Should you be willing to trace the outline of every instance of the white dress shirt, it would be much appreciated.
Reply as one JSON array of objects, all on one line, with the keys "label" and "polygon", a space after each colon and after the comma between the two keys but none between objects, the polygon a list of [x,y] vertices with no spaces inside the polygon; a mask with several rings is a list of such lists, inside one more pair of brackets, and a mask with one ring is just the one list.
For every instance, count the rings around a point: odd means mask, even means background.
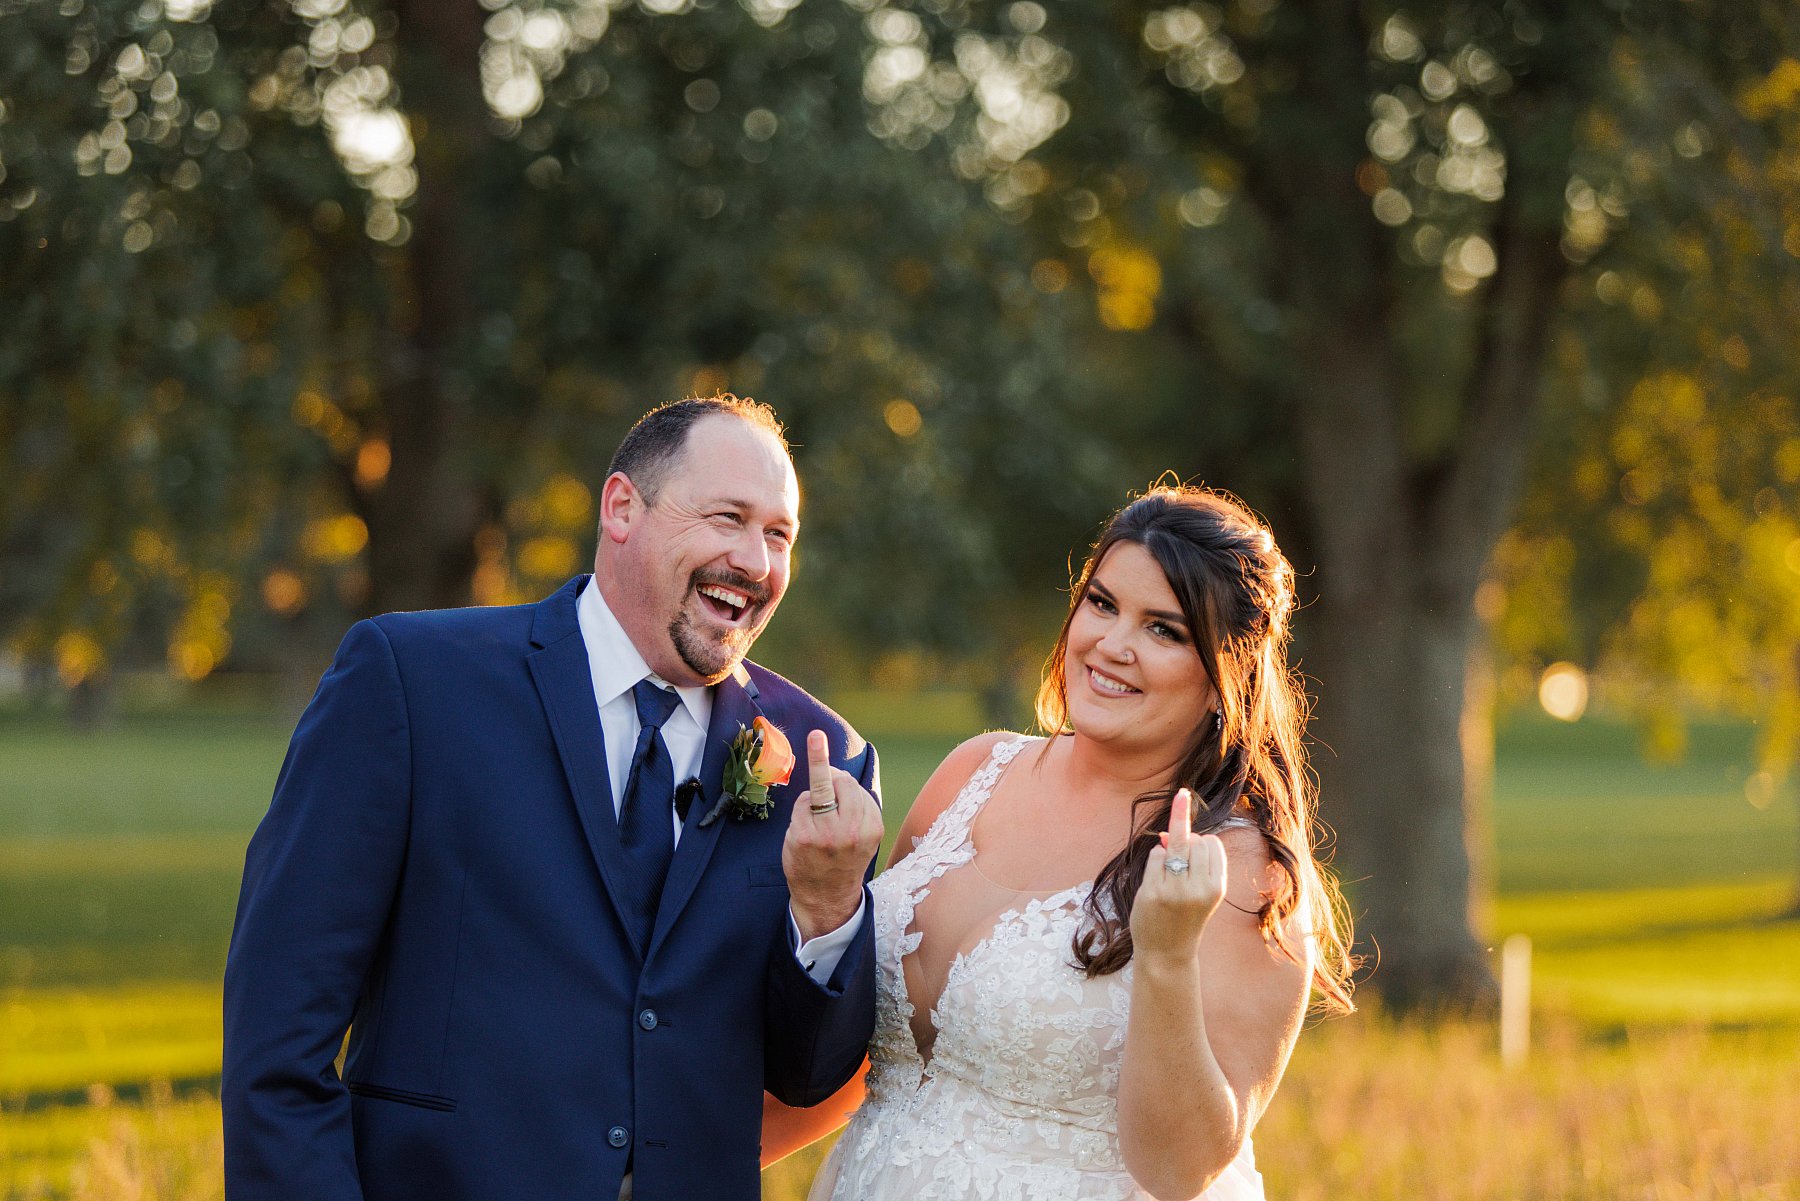
[{"label": "white dress shirt", "polygon": [[[578,597],[578,625],[588,656],[591,678],[601,721],[615,816],[618,817],[640,728],[632,688],[647,677],[660,687],[672,687],[681,701],[662,727],[662,737],[671,759],[676,782],[699,776],[712,707],[712,694],[705,686],[675,687],[654,674],[608,607],[591,577]],[[828,980],[855,936],[862,917],[862,905],[844,926],[802,944],[790,910],[791,935],[799,961],[814,980],[822,984]],[[670,817],[677,844],[682,836],[682,824],[671,806]]]}]

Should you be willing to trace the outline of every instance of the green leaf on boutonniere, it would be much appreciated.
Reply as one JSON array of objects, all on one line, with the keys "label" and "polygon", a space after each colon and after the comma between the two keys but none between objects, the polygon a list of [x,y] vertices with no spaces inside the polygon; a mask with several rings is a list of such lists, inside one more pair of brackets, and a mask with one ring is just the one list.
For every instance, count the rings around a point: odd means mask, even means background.
[{"label": "green leaf on boutonniere", "polygon": [[722,789],[718,803],[702,819],[699,825],[704,828],[717,820],[722,812],[729,811],[735,820],[766,820],[772,812],[773,802],[768,786],[756,780],[752,768],[761,748],[761,735],[753,729],[741,727],[728,750],[722,775]]}]

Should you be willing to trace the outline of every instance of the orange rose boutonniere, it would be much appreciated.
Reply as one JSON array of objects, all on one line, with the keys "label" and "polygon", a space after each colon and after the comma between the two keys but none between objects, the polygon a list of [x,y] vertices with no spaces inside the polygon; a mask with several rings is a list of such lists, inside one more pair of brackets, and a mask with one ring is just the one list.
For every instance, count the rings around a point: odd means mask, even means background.
[{"label": "orange rose boutonniere", "polygon": [[730,745],[723,771],[722,790],[718,803],[700,822],[701,827],[712,825],[728,807],[734,818],[766,820],[774,807],[769,791],[772,786],[787,784],[796,761],[791,746],[781,730],[762,716],[757,716],[750,727],[742,727]]}]

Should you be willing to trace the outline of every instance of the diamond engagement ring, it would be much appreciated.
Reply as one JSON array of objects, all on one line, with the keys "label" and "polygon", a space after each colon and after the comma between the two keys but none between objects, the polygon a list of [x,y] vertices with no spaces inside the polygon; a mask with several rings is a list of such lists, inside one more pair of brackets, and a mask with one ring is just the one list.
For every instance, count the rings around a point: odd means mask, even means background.
[{"label": "diamond engagement ring", "polygon": [[839,808],[839,803],[835,798],[827,804],[822,805],[815,803],[809,804],[809,809],[812,814],[816,815],[820,815],[831,812]]},{"label": "diamond engagement ring", "polygon": [[1168,873],[1180,875],[1186,873],[1190,866],[1188,859],[1172,856],[1165,860],[1164,869]]}]

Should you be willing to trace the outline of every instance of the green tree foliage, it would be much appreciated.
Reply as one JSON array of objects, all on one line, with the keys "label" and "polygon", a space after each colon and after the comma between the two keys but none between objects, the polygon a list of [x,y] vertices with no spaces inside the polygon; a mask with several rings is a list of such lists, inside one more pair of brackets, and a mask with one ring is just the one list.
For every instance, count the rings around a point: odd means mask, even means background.
[{"label": "green tree foliage", "polygon": [[[222,654],[227,645],[218,607],[230,590],[230,569],[272,523],[270,508],[296,467],[281,432],[294,382],[279,350],[299,350],[296,330],[282,331],[284,243],[262,206],[243,203],[250,191],[249,128],[214,74],[227,51],[211,27],[171,22],[143,31],[125,7],[73,17],[46,4],[1,10],[0,255],[9,303],[0,366],[6,480],[0,508],[7,571],[0,587],[11,627],[32,650],[59,638],[66,674],[79,679],[100,663],[108,647],[185,624]],[[241,464],[265,475],[261,484],[245,488]]]},{"label": "green tree foliage", "polygon": [[[1597,439],[1632,421],[1644,343],[1682,295],[1699,337],[1721,343],[1752,311],[1710,305],[1715,252],[1759,268],[1732,276],[1747,300],[1760,286],[1793,287],[1795,260],[1772,213],[1783,170],[1769,154],[1790,97],[1742,105],[1745,89],[1766,88],[1797,43],[1794,13],[1776,4],[1451,2],[1406,4],[1236,0],[1231,3],[943,6],[920,28],[875,14],[934,63],[1001,62],[947,129],[961,167],[984,180],[991,200],[1064,244],[1095,280],[1102,323],[1140,336],[1190,381],[1185,440],[1224,477],[1251,475],[1300,536],[1288,540],[1318,566],[1306,628],[1307,670],[1319,679],[1320,772],[1361,928],[1382,956],[1374,984],[1397,1004],[1490,1003],[1493,984],[1468,899],[1484,887],[1467,848],[1481,845],[1487,713],[1465,697],[1484,634],[1473,603],[1551,415]],[[1576,376],[1596,411],[1575,421],[1544,403]],[[1772,406],[1743,387],[1689,423]],[[903,107],[935,89],[934,66],[901,91]],[[1596,297],[1623,288],[1636,301],[1596,314]]]},{"label": "green tree foliage", "polygon": [[898,151],[870,133],[862,86],[863,13],[840,5],[513,6],[80,0],[5,0],[0,68],[0,259],[19,304],[0,339],[9,491],[0,506],[1,609],[15,649],[83,680],[112,655],[161,651],[190,677],[225,659],[234,640],[310,613],[328,630],[348,611],[525,598],[580,569],[593,522],[591,489],[625,424],[656,401],[722,386],[772,399],[791,423],[809,489],[809,548],[831,588],[796,597],[844,640],[936,644],[965,654],[1023,636],[1004,597],[1047,587],[1118,487],[1118,455],[1075,432],[1095,402],[1070,387],[1064,330],[1083,310],[1031,289],[1019,238],[936,153]]},{"label": "green tree foliage", "polygon": [[[1563,657],[1594,665],[1618,684],[1616,702],[1650,717],[1653,748],[1664,754],[1679,751],[1679,717],[1691,705],[1722,706],[1765,718],[1764,759],[1775,769],[1792,760],[1800,737],[1800,681],[1790,660],[1800,640],[1800,509],[1793,500],[1800,481],[1800,381],[1792,336],[1800,292],[1789,265],[1800,250],[1800,195],[1794,171],[1800,147],[1800,61],[1786,56],[1763,75],[1746,73],[1713,125],[1696,122],[1675,132],[1668,149],[1681,159],[1704,160],[1719,184],[1685,211],[1686,222],[1651,226],[1634,219],[1609,232],[1571,304],[1584,309],[1584,339],[1570,339],[1552,403],[1571,434],[1544,457],[1541,470],[1564,486],[1535,488],[1497,567],[1525,605],[1507,605],[1499,628],[1510,657],[1522,664]],[[1720,128],[1738,136],[1720,148]]]},{"label": "green tree foliage", "polygon": [[1593,669],[1606,702],[1643,720],[1648,753],[1667,760],[1685,753],[1687,717],[1698,711],[1729,712],[1757,722],[1761,763],[1744,784],[1747,803],[1767,807],[1790,775],[1800,747],[1800,444],[1800,380],[1792,334],[1800,309],[1792,262],[1800,252],[1800,197],[1794,170],[1800,145],[1800,68],[1791,46],[1766,73],[1745,72],[1708,121],[1677,128],[1663,153],[1706,164],[1713,185],[1668,223],[1631,219],[1610,228],[1568,303],[1583,312],[1582,337],[1566,340],[1550,403],[1565,434],[1548,449],[1517,523],[1496,556],[1492,617],[1513,693],[1528,692],[1546,661],[1568,660]]}]

